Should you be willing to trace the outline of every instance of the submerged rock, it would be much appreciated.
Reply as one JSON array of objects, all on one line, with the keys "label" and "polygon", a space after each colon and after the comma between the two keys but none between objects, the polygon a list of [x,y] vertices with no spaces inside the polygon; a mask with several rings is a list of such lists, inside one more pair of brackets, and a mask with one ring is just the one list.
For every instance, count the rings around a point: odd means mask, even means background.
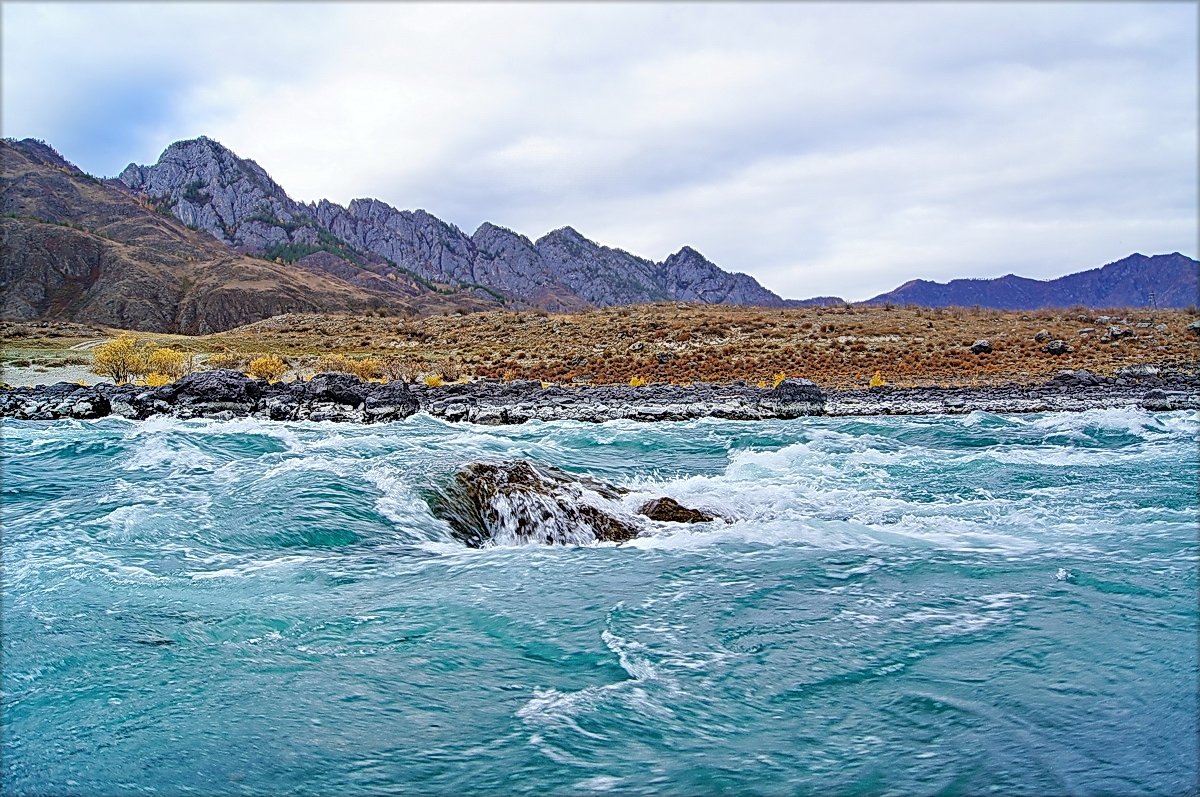
[{"label": "submerged rock", "polygon": [[449,484],[429,501],[434,514],[447,521],[456,537],[469,546],[480,547],[491,544],[517,544],[535,542],[550,544],[584,544],[599,541],[623,542],[639,535],[643,527],[637,518],[624,515],[617,501],[626,491],[585,476],[572,475],[554,467],[518,460],[495,463],[473,462],[458,470]]},{"label": "submerged rock", "polygon": [[702,523],[716,520],[717,516],[703,511],[686,507],[669,497],[663,497],[646,502],[638,509],[638,513],[656,521],[661,521],[685,523]]}]

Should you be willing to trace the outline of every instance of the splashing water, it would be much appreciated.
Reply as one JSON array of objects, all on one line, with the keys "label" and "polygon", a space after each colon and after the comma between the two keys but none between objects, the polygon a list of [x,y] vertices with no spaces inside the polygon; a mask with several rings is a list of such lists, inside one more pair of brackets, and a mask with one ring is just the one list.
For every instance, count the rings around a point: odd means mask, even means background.
[{"label": "splashing water", "polygon": [[[637,794],[1185,793],[1197,786],[1197,485],[1200,415],[1113,410],[1071,414],[640,424],[535,423],[504,428],[449,425],[422,415],[382,427],[206,421],[3,423],[2,775],[6,791],[18,794],[202,793]],[[696,526],[647,522],[648,534],[625,544],[462,546],[426,499],[468,460],[522,458],[629,488],[611,508],[627,512],[662,494],[731,519]]]}]

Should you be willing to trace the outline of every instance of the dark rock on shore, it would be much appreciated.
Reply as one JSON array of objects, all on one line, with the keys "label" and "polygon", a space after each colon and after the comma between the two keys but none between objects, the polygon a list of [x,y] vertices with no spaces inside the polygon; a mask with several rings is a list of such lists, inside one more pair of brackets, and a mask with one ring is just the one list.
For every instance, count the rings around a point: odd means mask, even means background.
[{"label": "dark rock on shore", "polygon": [[636,537],[643,529],[637,518],[624,515],[617,500],[625,491],[584,476],[575,476],[553,467],[520,460],[496,463],[474,462],[458,470],[448,486],[429,500],[434,514],[448,522],[454,536],[472,548],[491,544],[519,544],[533,542],[552,544],[584,544],[599,541],[622,542]]},{"label": "dark rock on shore", "polygon": [[18,388],[0,393],[0,417],[11,417],[26,420],[51,420],[63,418],[88,419],[106,416],[112,411],[108,397],[97,387],[89,387],[67,382],[60,382],[56,384],[34,388]]},{"label": "dark rock on shore", "polygon": [[1063,370],[1050,379],[1050,384],[1070,386],[1090,386],[1099,385],[1112,380],[1105,380],[1086,370],[1082,369],[1078,370]]},{"label": "dark rock on shore", "polygon": [[85,387],[70,383],[0,391],[0,417],[41,420],[65,418],[97,418],[111,414],[137,421],[155,415],[226,420],[238,417],[252,417],[275,420],[325,420],[372,423],[400,420],[420,410],[416,398],[404,383],[368,384],[349,374],[333,373],[319,374],[310,381],[271,385],[233,370],[215,370],[188,375],[174,383],[156,388],[106,383]]},{"label": "dark rock on shore", "polygon": [[[160,388],[102,383],[88,388],[72,383],[0,390],[0,416],[23,419],[96,418],[111,414],[136,420],[158,415],[223,419],[246,417],[291,421],[303,420],[378,423],[399,420],[421,411],[444,420],[491,424],[516,424],[534,420],[600,422],[622,419],[644,421],[682,421],[710,417],[734,420],[790,419],[816,415],[861,415],[962,413],[978,410],[1000,413],[1055,411],[1154,405],[1154,409],[1200,409],[1200,375],[1145,365],[1125,367],[1113,377],[1101,377],[1083,370],[1063,371],[1043,384],[958,388],[881,388],[824,391],[807,379],[786,379],[773,389],[744,384],[651,385],[638,388],[616,385],[566,387],[529,381],[460,383],[440,386],[368,383],[346,373],[323,373],[306,382],[268,384],[233,371],[202,372]],[[1148,389],[1163,389],[1165,397],[1143,403]]]},{"label": "dark rock on shore", "polygon": [[595,422],[623,419],[644,421],[665,420],[690,420],[707,417],[741,420],[791,418],[824,414],[824,393],[810,380],[788,379],[773,389],[749,387],[744,384],[722,385],[698,384],[686,387],[675,385],[652,385],[636,388],[618,385],[609,385],[569,388],[553,385],[543,389],[537,381],[455,383],[435,389],[415,384],[412,389],[424,411],[447,420],[491,424],[522,423],[531,420],[572,420]]}]

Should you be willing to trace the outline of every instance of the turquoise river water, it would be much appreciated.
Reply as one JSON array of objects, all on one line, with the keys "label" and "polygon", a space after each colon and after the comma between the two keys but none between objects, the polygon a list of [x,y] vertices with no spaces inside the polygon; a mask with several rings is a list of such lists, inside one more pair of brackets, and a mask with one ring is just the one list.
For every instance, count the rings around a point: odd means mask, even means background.
[{"label": "turquoise river water", "polygon": [[[1070,414],[635,424],[534,423],[503,428],[447,424],[422,415],[386,426],[159,420],[3,423],[2,776],[5,794],[532,794],[1037,794],[1190,794],[1198,790],[1198,414],[1110,410]],[[627,545],[463,547],[431,513],[425,498],[468,460],[521,457],[633,488],[627,507],[663,494],[734,518],[697,526],[662,524]]]}]

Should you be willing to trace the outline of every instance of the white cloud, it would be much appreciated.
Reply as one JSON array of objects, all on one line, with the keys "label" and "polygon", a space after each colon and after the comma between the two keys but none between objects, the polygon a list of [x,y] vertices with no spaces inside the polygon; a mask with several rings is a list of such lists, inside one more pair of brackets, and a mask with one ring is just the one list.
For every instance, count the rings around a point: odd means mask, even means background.
[{"label": "white cloud", "polygon": [[[303,4],[4,5],[4,133],[83,143],[98,124],[111,131],[106,149],[63,152],[89,170],[112,173],[131,159],[150,161],[172,140],[206,133],[260,163],[297,199],[377,197],[401,207],[423,207],[469,231],[489,219],[534,236],[569,223],[594,239],[658,259],[688,243],[729,269],[747,271],[784,296],[837,293],[860,299],[914,277],[994,276],[1012,271],[1047,278],[1140,251],[1196,251],[1196,6],[1183,4],[467,4]],[[94,95],[124,98],[108,119],[77,113]]]}]

